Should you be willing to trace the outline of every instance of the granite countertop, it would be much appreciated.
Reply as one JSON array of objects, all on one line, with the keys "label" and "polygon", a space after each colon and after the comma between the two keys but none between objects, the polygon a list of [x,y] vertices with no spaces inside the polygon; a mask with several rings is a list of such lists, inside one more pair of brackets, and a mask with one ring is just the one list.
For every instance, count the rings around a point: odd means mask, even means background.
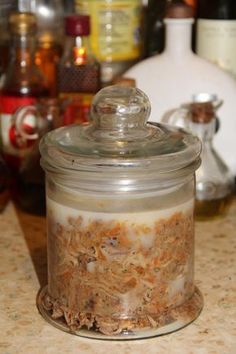
[{"label": "granite countertop", "polygon": [[35,302],[38,289],[46,283],[46,225],[45,218],[28,215],[16,210],[11,202],[0,216],[0,280],[1,284],[0,297],[0,334],[0,354],[82,354],[93,353],[100,354],[109,353],[116,354],[141,354],[145,353],[152,354],[236,354],[236,212],[236,199],[226,218],[213,221],[196,223],[195,274],[196,284],[202,292],[204,299],[204,308],[198,319],[188,326],[172,334],[145,340],[118,342],[100,341],[78,337],[61,331],[47,323],[38,312]]}]

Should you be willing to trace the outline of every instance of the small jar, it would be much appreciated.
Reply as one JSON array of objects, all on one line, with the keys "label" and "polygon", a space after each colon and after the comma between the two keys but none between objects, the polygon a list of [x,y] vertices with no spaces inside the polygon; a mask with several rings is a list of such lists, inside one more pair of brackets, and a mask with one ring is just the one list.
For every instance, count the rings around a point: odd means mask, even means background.
[{"label": "small jar", "polygon": [[91,123],[83,125],[73,125],[57,129],[46,134],[40,142],[41,163],[46,173],[47,216],[48,234],[48,285],[40,291],[37,301],[39,310],[48,321],[60,329],[85,337],[119,340],[145,338],[175,331],[193,321],[200,313],[202,306],[202,296],[194,284],[194,212],[195,171],[199,165],[201,145],[199,139],[179,128],[161,124],[147,122],[150,111],[150,104],[146,95],[137,88],[114,85],[101,90],[94,98],[91,110]]}]

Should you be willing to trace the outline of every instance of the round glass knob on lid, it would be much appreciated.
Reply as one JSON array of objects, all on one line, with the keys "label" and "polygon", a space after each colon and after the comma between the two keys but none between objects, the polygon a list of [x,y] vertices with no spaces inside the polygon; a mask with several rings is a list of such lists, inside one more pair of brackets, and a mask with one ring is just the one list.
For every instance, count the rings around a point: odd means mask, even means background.
[{"label": "round glass knob on lid", "polygon": [[[147,121],[150,113],[150,104],[147,96],[137,88],[114,85],[100,90],[94,98],[91,110],[91,123],[84,125],[76,125],[68,126],[52,131],[43,138],[40,145],[43,167],[47,170],[63,169],[65,173],[77,172],[78,184],[94,179],[97,190],[105,184],[107,189],[127,190],[128,184],[131,189],[150,188],[157,188],[158,179],[172,180],[174,172],[176,178],[195,170],[199,163],[199,157],[201,145],[198,139],[181,129],[157,123],[151,123]],[[115,188],[115,180],[106,180],[106,173],[109,179],[111,173],[118,179],[123,178],[122,187],[119,182]],[[148,179],[152,183],[144,186]],[[144,169],[148,176],[144,176]],[[125,183],[124,172],[127,178]],[[94,171],[90,175],[88,171]]]}]

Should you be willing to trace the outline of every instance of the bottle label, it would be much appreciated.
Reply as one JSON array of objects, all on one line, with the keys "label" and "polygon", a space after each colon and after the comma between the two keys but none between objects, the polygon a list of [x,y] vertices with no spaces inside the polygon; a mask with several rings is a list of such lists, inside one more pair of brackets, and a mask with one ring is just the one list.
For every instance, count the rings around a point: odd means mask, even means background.
[{"label": "bottle label", "polygon": [[231,73],[236,79],[236,20],[211,20],[199,19],[197,22],[197,38],[196,51],[199,56],[208,60],[216,64],[223,69]]},{"label": "bottle label", "polygon": [[23,112],[23,107],[32,105],[36,102],[35,98],[29,97],[25,98],[10,96],[1,96],[0,98],[1,126],[0,130],[1,132],[2,148],[4,156],[10,156],[15,157],[10,161],[15,165],[12,167],[19,167],[22,161],[26,154],[30,151],[35,140],[34,135],[35,137],[34,131],[36,124],[35,120],[36,118],[32,110]]},{"label": "bottle label", "polygon": [[109,61],[132,60],[136,59],[140,56],[141,50],[141,32],[142,0],[115,0],[111,1],[103,0],[99,1],[93,0],[75,0],[76,12],[91,15],[91,46],[94,54],[99,61]]}]

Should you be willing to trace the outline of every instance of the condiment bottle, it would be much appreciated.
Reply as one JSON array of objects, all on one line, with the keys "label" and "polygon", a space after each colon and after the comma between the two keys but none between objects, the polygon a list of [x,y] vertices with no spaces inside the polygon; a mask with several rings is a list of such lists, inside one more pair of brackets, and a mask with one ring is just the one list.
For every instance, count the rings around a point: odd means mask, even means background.
[{"label": "condiment bottle", "polygon": [[90,17],[85,15],[70,15],[65,18],[65,26],[66,40],[63,54],[58,66],[58,89],[59,97],[63,99],[70,99],[71,103],[66,110],[64,122],[66,124],[75,122],[80,123],[87,121],[92,98],[96,92],[100,89],[100,65],[95,59],[91,52],[89,39],[90,29]]},{"label": "condiment bottle", "polygon": [[213,141],[216,129],[216,117],[214,108],[212,102],[194,102],[189,105],[190,114],[189,129],[201,139],[202,143],[202,151],[201,155],[202,163],[196,174],[196,216],[200,219],[205,219],[225,215],[231,203],[234,190],[234,179],[229,169],[218,153],[214,150]]},{"label": "condiment bottle", "polygon": [[[22,140],[16,135],[14,123],[16,114],[18,108],[27,105],[35,103],[38,97],[46,96],[48,92],[46,91],[44,78],[34,63],[34,59],[36,39],[36,34],[37,28],[35,15],[28,13],[12,13],[9,18],[9,29],[12,37],[11,60],[8,66],[3,82],[0,99],[1,109],[1,134],[3,147],[3,153],[5,158],[11,167],[19,169],[24,155],[28,151],[30,143]],[[29,132],[31,127],[29,122]]]},{"label": "condiment bottle", "polygon": [[50,37],[45,36],[38,39],[37,44],[37,48],[35,56],[35,62],[44,75],[46,79],[46,83],[49,93],[51,97],[57,97],[57,65],[61,57],[62,53],[62,47],[57,43]]},{"label": "condiment bottle", "polygon": [[142,25],[143,13],[142,0],[99,0],[75,0],[75,11],[80,14],[90,15],[91,19],[91,46],[94,54],[101,65],[101,80],[103,86],[111,84],[115,77],[122,75],[127,69],[140,59],[142,51]]},{"label": "condiment bottle", "polygon": [[179,128],[155,123],[146,123],[150,112],[149,100],[143,92],[133,87],[113,85],[102,89],[94,98],[91,109],[91,122],[83,125],[72,125],[58,129],[46,134],[40,142],[41,162],[46,174],[48,241],[48,286],[42,289],[37,299],[39,311],[50,323],[65,331],[87,337],[109,339],[132,339],[143,338],[171,332],[185,326],[197,317],[202,307],[202,298],[194,283],[193,273],[194,255],[194,214],[195,172],[200,162],[199,158],[201,147],[199,139]]},{"label": "condiment bottle", "polygon": [[37,34],[36,59],[36,64],[44,75],[50,96],[55,97],[57,93],[56,86],[56,66],[58,61],[61,56],[64,42],[64,27],[63,29],[64,11],[63,0],[38,0],[34,1],[28,0],[18,0],[17,3],[18,11],[23,12],[31,12],[35,14],[37,19],[37,25],[38,29]]},{"label": "condiment bottle", "polygon": [[9,18],[9,28],[12,36],[11,59],[4,77],[0,99],[1,127],[1,135],[3,156],[12,174],[13,180],[13,196],[19,205],[23,205],[27,204],[27,209],[32,212],[37,209],[35,193],[40,193],[38,185],[33,182],[27,181],[22,178],[21,171],[27,157],[32,151],[36,142],[34,138],[35,122],[35,117],[31,115],[25,121],[25,130],[33,139],[25,139],[18,131],[16,127],[17,116],[20,108],[24,106],[33,105],[36,103],[37,99],[48,95],[48,91],[43,76],[35,64],[35,56],[36,34],[37,28],[35,15],[31,13],[12,13]]},{"label": "condiment bottle", "polygon": [[165,26],[165,48],[163,53],[144,60],[135,65],[123,75],[134,78],[138,87],[147,93],[152,105],[152,111],[150,116],[150,120],[155,121],[162,118],[165,113],[170,110],[180,106],[184,102],[188,102],[194,93],[199,92],[213,92],[223,99],[224,103],[219,110],[220,117],[224,123],[221,127],[214,140],[215,146],[233,173],[236,175],[236,161],[235,157],[236,141],[234,134],[231,133],[236,131],[235,107],[236,87],[236,81],[227,73],[215,65],[201,58],[192,52],[191,46],[192,40],[192,25],[194,22],[193,7],[178,3],[169,6],[164,20]]}]

